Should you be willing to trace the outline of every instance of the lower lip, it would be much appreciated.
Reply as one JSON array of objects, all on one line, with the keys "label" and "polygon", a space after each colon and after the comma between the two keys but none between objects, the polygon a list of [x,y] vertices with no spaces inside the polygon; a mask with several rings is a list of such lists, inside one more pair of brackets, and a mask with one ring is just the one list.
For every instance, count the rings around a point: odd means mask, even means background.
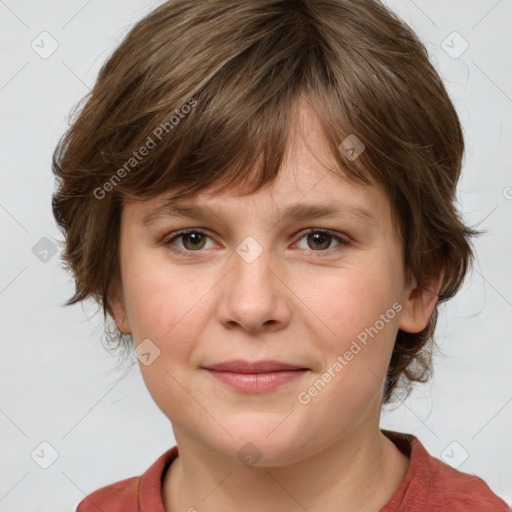
[{"label": "lower lip", "polygon": [[255,393],[269,391],[288,383],[295,381],[305,374],[307,370],[280,371],[265,373],[257,373],[253,374],[215,371],[208,370],[212,376],[235,389],[246,392]]}]

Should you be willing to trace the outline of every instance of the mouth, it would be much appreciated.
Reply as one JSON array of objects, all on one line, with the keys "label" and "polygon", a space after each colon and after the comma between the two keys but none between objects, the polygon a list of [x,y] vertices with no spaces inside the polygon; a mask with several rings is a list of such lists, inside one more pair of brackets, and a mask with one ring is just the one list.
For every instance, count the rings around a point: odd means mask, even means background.
[{"label": "mouth", "polygon": [[208,371],[213,377],[230,387],[246,393],[256,393],[270,391],[283,385],[294,381],[305,375],[310,369],[302,366],[271,360],[267,360],[255,362],[251,362],[240,360],[235,360],[201,367]]}]

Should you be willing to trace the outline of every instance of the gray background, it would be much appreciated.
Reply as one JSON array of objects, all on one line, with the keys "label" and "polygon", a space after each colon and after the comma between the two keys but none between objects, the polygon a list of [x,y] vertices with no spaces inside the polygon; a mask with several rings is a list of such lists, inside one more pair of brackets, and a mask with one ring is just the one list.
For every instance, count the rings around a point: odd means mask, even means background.
[{"label": "gray background", "polygon": [[[169,422],[152,401],[136,366],[127,376],[101,345],[102,323],[94,305],[61,306],[73,293],[73,281],[60,267],[53,243],[41,239],[61,239],[49,206],[54,183],[50,165],[52,151],[64,131],[70,108],[90,90],[101,65],[134,22],[159,3],[130,0],[47,0],[0,0],[0,131],[0,315],[0,454],[0,511],[70,511],[87,493],[112,482],[140,474],[174,442]],[[477,262],[461,293],[442,309],[436,336],[445,356],[436,358],[436,374],[431,382],[418,388],[404,404],[385,408],[381,427],[416,434],[431,454],[484,479],[495,493],[512,503],[510,464],[512,457],[512,379],[511,375],[512,281],[511,272],[512,236],[510,227],[512,216],[512,1],[508,0],[392,0],[385,2],[413,27],[426,43],[434,65],[443,78],[464,125],[467,149],[458,198],[466,221],[489,231],[476,242]],[[59,46],[51,55],[40,55],[54,44]]]}]

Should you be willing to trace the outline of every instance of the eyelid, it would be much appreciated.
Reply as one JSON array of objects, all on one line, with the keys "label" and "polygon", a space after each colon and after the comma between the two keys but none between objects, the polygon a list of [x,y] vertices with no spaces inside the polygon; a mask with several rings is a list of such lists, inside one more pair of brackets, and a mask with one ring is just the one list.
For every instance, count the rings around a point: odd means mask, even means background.
[{"label": "eyelid", "polygon": [[[308,228],[301,230],[293,236],[298,239],[294,244],[298,243],[303,238],[311,233],[322,233],[327,234],[337,241],[339,245],[329,249],[316,251],[312,250],[306,251],[313,253],[328,253],[335,250],[340,246],[348,247],[353,243],[347,236],[326,228]],[[171,233],[162,240],[162,245],[172,245],[171,242],[189,233],[198,233],[214,240],[216,239],[209,232],[209,231],[202,228],[187,228]],[[179,253],[189,255],[196,253],[201,254],[204,250],[200,249],[196,251],[184,250],[173,246],[173,250]]]},{"label": "eyelid", "polygon": [[213,239],[215,238],[206,230],[202,228],[187,228],[177,231],[175,231],[165,236],[162,240],[162,244],[166,245],[178,238],[187,234],[194,233],[199,233]]},{"label": "eyelid", "polygon": [[[352,243],[346,235],[342,235],[335,231],[329,229],[323,228],[308,228],[299,232],[296,236],[300,235],[299,240],[305,236],[311,233],[322,233],[327,234],[333,238],[341,245],[348,246]],[[325,252],[336,249],[336,247],[322,251],[310,251],[312,252],[316,252],[320,253]]]}]

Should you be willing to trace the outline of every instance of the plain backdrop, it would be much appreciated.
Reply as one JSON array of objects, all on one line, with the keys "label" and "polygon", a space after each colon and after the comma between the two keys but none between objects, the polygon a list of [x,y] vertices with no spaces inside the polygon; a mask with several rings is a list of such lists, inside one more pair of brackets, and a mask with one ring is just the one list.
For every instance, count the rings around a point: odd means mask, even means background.
[{"label": "plain backdrop", "polygon": [[[91,89],[100,67],[131,26],[160,2],[129,0],[0,0],[0,235],[0,455],[0,512],[70,512],[87,493],[115,481],[140,474],[175,442],[169,422],[153,402],[144,385],[137,366],[127,374],[115,367],[115,359],[101,346],[102,318],[93,305],[62,306],[74,291],[72,279],[60,267],[57,249],[51,241],[62,239],[51,213],[52,180],[51,153],[64,130],[71,107]],[[476,243],[477,262],[459,295],[441,309],[436,338],[445,355],[436,358],[434,380],[417,388],[404,403],[385,408],[381,427],[416,434],[432,455],[483,478],[495,493],[512,503],[512,377],[510,369],[512,358],[512,230],[512,2],[508,0],[388,0],[388,4],[420,35],[452,98],[464,127],[467,147],[458,198],[466,222],[488,230]]]}]

